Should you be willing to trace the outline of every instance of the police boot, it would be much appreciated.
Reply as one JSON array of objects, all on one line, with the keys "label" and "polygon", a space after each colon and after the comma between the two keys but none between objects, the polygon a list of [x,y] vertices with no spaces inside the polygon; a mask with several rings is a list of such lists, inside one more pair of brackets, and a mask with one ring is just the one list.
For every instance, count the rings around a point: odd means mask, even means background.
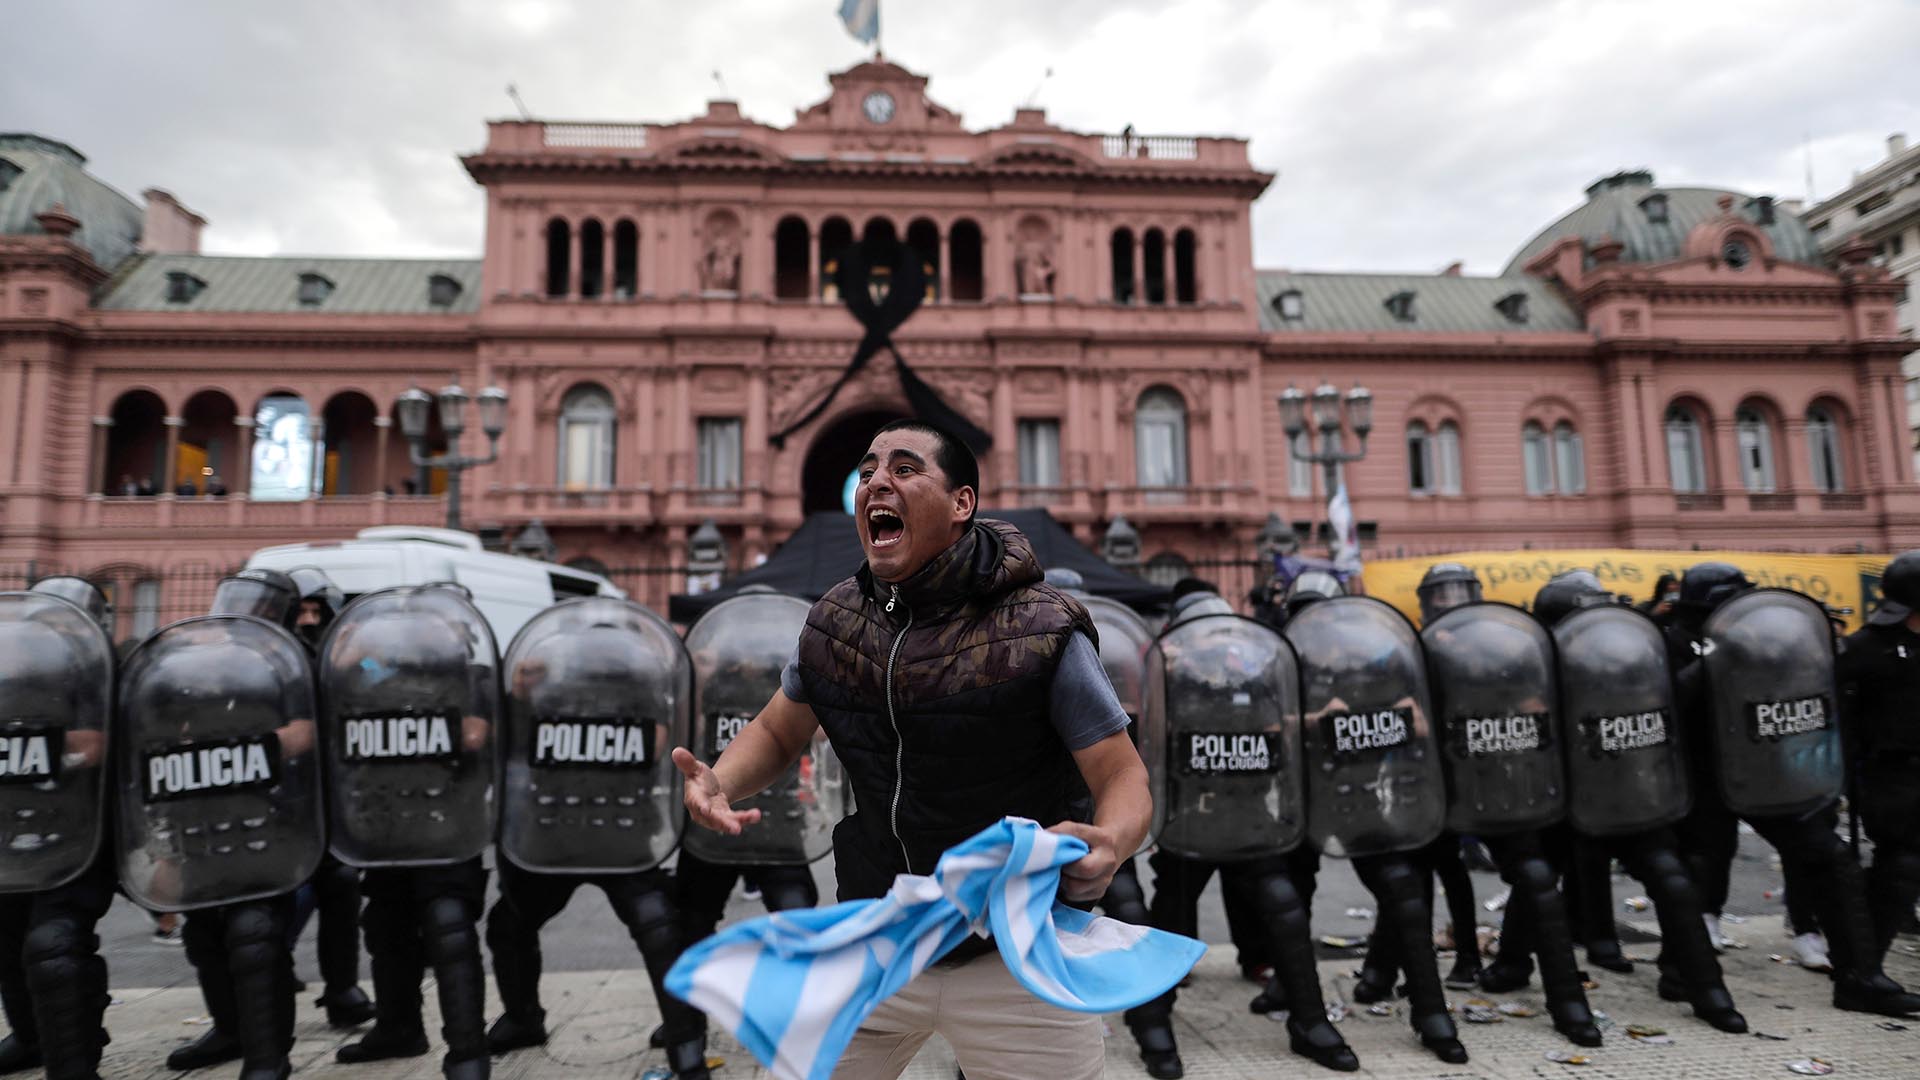
[{"label": "police boot", "polygon": [[1920,894],[1920,850],[1883,845],[1876,847],[1873,865],[1869,874],[1869,893],[1870,909],[1876,932],[1876,957],[1883,959],[1905,919],[1911,917],[1915,897]]},{"label": "police boot", "polygon": [[1528,906],[1538,952],[1543,986],[1554,1028],[1577,1045],[1592,1047],[1601,1045],[1602,1036],[1593,1018],[1573,955],[1563,899],[1554,885],[1554,873],[1542,857],[1530,856],[1518,860],[1509,874],[1514,902]]},{"label": "police boot", "polygon": [[1376,932],[1372,935],[1352,992],[1353,1001],[1362,1004],[1371,1004],[1391,999],[1400,969],[1400,952],[1398,939],[1383,923],[1376,923]]},{"label": "police boot", "polygon": [[327,857],[313,880],[317,901],[317,958],[325,989],[315,1005],[325,1010],[330,1027],[351,1028],[372,1021],[376,1014],[373,1002],[358,986],[360,949],[359,920],[361,897],[358,871]]},{"label": "police boot", "polygon": [[38,1045],[25,1041],[12,1033],[0,1040],[0,1075],[39,1067],[43,1061]]},{"label": "police boot", "polygon": [[706,1063],[706,1039],[703,1033],[697,1037],[674,1044],[667,1048],[668,1064],[677,1080],[709,1080],[710,1073]]},{"label": "police boot", "polygon": [[168,1068],[180,1071],[194,1070],[240,1059],[243,1054],[241,1043],[235,1035],[221,1029],[216,1024],[197,1039],[170,1052],[166,1060]]},{"label": "police boot", "polygon": [[1184,1064],[1179,1054],[1173,1031],[1168,1023],[1161,1021],[1130,1026],[1143,1063],[1149,1076],[1161,1080],[1177,1080],[1184,1076]]},{"label": "police boot", "polygon": [[234,986],[225,948],[225,919],[223,909],[195,912],[188,917],[182,930],[182,938],[188,958],[194,967],[199,985],[211,1022],[210,1029],[197,1039],[174,1050],[167,1058],[167,1067],[183,1071],[206,1067],[239,1059],[242,1053],[239,1039]]},{"label": "police boot", "polygon": [[[609,881],[605,887],[610,902],[643,957],[663,1020],[658,1033],[662,1045],[669,1050],[670,1063],[677,1052],[688,1056],[689,1068],[697,1067],[697,1071],[683,1075],[705,1076],[706,1017],[695,1008],[666,991],[663,981],[682,951],[681,926],[664,873],[647,873]],[[794,899],[789,889],[776,891],[781,901]],[[776,902],[774,896],[762,890],[767,900]],[[682,1075],[679,1064],[674,1066],[677,1075]]]},{"label": "police boot", "polygon": [[229,969],[233,977],[236,1030],[243,1053],[241,1080],[283,1080],[290,1072],[289,1054],[293,1039],[294,1011],[291,962],[285,939],[285,923],[270,902],[239,904],[227,915],[225,936]]},{"label": "police boot", "polygon": [[1662,934],[1658,991],[1664,1000],[1691,1002],[1695,1016],[1724,1033],[1743,1034],[1748,1030],[1746,1019],[1736,1010],[1724,983],[1722,970],[1701,917],[1701,900],[1684,860],[1672,848],[1649,846],[1633,856],[1629,868],[1648,890]]},{"label": "police boot", "polygon": [[335,1056],[339,1063],[352,1064],[425,1055],[429,1049],[421,1018],[421,970],[405,953],[405,947],[397,942],[390,948],[369,933],[370,964],[375,993],[376,1021],[360,1041],[340,1047]]},{"label": "police boot", "polygon": [[502,1014],[487,1031],[486,1040],[488,1051],[496,1054],[544,1044],[548,1038],[538,992],[541,962],[537,933],[527,933],[522,918],[504,895],[488,914],[485,937],[492,959],[494,979],[503,1007]]},{"label": "police boot", "polygon": [[1308,914],[1296,890],[1284,873],[1265,875],[1252,885],[1251,894],[1261,914],[1274,955],[1274,976],[1284,994],[1289,1014],[1286,1024],[1291,1051],[1329,1069],[1348,1073],[1360,1067],[1356,1056],[1327,1018],[1313,950]]},{"label": "police boot", "polygon": [[450,1078],[454,1076],[453,1067],[477,1058],[482,1062],[477,1075],[471,1065],[461,1068],[462,1080],[480,1080],[486,1076],[488,1051],[484,1014],[484,976],[478,935],[468,905],[457,897],[441,896],[430,900],[424,907],[422,937],[427,959],[434,969],[442,1017],[442,1033],[447,1049],[443,1065]]},{"label": "police boot", "polygon": [[1499,938],[1499,951],[1493,960],[1484,965],[1477,979],[1479,988],[1490,994],[1512,993],[1527,988],[1531,982],[1533,971],[1532,957],[1536,936],[1528,904],[1514,902],[1510,894]]},{"label": "police boot", "polygon": [[1380,930],[1397,936],[1395,946],[1407,978],[1413,1027],[1423,1046],[1443,1062],[1462,1065],[1469,1059],[1447,1007],[1431,942],[1432,917],[1413,864],[1403,856],[1387,856],[1371,871],[1382,888],[1375,894],[1381,900]]},{"label": "police boot", "polygon": [[1815,893],[1820,925],[1827,934],[1835,973],[1833,1003],[1838,1009],[1904,1017],[1920,1012],[1920,997],[1909,993],[1880,969],[1875,932],[1865,895],[1865,874],[1852,855],[1836,837],[1825,833],[1815,854],[1827,857],[1813,865],[1814,871],[1827,870],[1825,887]]}]

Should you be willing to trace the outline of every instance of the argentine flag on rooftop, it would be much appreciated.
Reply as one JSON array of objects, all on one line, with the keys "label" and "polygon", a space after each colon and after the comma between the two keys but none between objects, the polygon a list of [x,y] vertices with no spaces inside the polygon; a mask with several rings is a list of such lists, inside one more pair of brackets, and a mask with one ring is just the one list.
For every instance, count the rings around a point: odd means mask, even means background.
[{"label": "argentine flag on rooftop", "polygon": [[972,934],[991,932],[1002,961],[1025,988],[1047,1003],[1078,1012],[1105,1013],[1131,1008],[1157,997],[1183,978],[1207,948],[1193,939],[1082,912],[1055,901],[1061,868],[1085,856],[1088,846],[1078,838],[1047,832],[1030,819],[1008,817],[946,852],[931,876],[898,875],[887,897],[777,913],[728,928],[686,950],[664,980],[666,988],[727,1028],[779,1080],[826,1080],[864,1019],[890,996]]},{"label": "argentine flag on rooftop", "polygon": [[875,44],[879,35],[879,0],[841,0],[840,17],[847,30],[855,39],[867,44]]}]

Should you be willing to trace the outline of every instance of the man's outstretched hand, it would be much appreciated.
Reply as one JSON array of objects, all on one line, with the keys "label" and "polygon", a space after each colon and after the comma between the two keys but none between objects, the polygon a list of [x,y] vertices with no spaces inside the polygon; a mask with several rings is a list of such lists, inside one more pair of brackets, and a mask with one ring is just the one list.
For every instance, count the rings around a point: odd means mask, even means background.
[{"label": "man's outstretched hand", "polygon": [[1105,895],[1120,862],[1111,832],[1096,826],[1070,821],[1064,821],[1051,827],[1047,831],[1079,838],[1088,845],[1088,855],[1061,868],[1060,896],[1072,901],[1094,901]]},{"label": "man's outstretched hand", "polygon": [[672,750],[672,760],[685,777],[683,801],[692,819],[699,825],[727,835],[739,835],[744,827],[758,822],[763,814],[759,809],[740,811],[734,810],[717,777],[711,769],[682,746]]}]

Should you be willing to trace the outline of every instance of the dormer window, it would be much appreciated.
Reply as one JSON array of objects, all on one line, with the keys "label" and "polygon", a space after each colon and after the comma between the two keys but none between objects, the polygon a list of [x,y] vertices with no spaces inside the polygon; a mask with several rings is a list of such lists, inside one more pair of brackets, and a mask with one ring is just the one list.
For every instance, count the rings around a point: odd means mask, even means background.
[{"label": "dormer window", "polygon": [[449,308],[455,303],[462,291],[462,285],[455,279],[445,274],[433,274],[429,279],[428,303],[434,308]]},{"label": "dormer window", "polygon": [[1289,289],[1277,295],[1272,302],[1272,306],[1282,319],[1289,322],[1301,321],[1304,317],[1304,303],[1302,293],[1296,289]]},{"label": "dormer window", "polygon": [[1416,293],[1410,289],[1393,294],[1387,298],[1384,305],[1396,320],[1404,322],[1415,321],[1415,310],[1414,306]]},{"label": "dormer window", "polygon": [[1760,196],[1752,200],[1751,204],[1755,211],[1755,217],[1756,223],[1763,226],[1772,225],[1776,223],[1775,202],[1773,196]]},{"label": "dormer window", "polygon": [[1494,305],[1507,320],[1517,324],[1529,322],[1528,298],[1525,292],[1516,291],[1500,298]]},{"label": "dormer window", "polygon": [[309,272],[299,275],[297,297],[299,304],[305,307],[316,307],[322,304],[334,289],[334,284],[328,278],[316,273]]},{"label": "dormer window", "polygon": [[1641,200],[1639,204],[1650,224],[1666,224],[1669,220],[1668,196],[1664,193],[1657,192],[1647,196]]},{"label": "dormer window", "polygon": [[1721,255],[1723,261],[1732,269],[1738,271],[1748,266],[1752,260],[1752,251],[1744,238],[1736,236],[1728,239],[1723,245]]},{"label": "dormer window", "polygon": [[22,174],[24,170],[12,161],[4,157],[0,157],[0,193],[8,189],[15,178]]},{"label": "dormer window", "polygon": [[184,304],[192,302],[206,287],[206,283],[201,279],[185,271],[176,270],[167,272],[167,286],[166,299],[169,304]]}]

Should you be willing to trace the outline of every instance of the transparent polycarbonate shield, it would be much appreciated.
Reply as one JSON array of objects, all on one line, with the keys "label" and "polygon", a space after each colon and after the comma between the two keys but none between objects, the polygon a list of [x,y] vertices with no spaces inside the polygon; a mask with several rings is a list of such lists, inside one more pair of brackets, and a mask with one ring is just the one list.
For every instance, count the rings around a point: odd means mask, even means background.
[{"label": "transparent polycarbonate shield", "polygon": [[[1109,598],[1075,592],[1074,597],[1086,607],[1093,620],[1097,634],[1099,659],[1129,720],[1129,733],[1148,771],[1155,806],[1147,836],[1143,838],[1141,853],[1151,847],[1165,818],[1166,733],[1162,727],[1148,728],[1144,712],[1145,654],[1155,635],[1146,620],[1127,606]],[[1156,725],[1165,719],[1158,713],[1153,717]]]},{"label": "transparent polycarbonate shield", "polygon": [[1239,615],[1211,615],[1179,621],[1156,640],[1146,654],[1146,725],[1166,732],[1164,818],[1157,837],[1161,849],[1198,859],[1228,861],[1282,854],[1299,845],[1307,825],[1301,769],[1298,673],[1292,650],[1276,631]]},{"label": "transparent polycarbonate shield", "polygon": [[1758,589],[1737,595],[1712,612],[1705,625],[1704,663],[1711,689],[1713,737],[1718,752],[1720,787],[1727,806],[1737,814],[1759,816],[1804,814],[1837,799],[1845,780],[1835,685],[1832,631],[1822,606],[1801,594],[1781,589]]},{"label": "transparent polycarbonate shield", "polygon": [[1663,634],[1648,616],[1624,606],[1601,606],[1575,611],[1555,625],[1561,700],[1564,717],[1569,819],[1579,833],[1599,837],[1631,834],[1670,825],[1686,817],[1692,802],[1683,744],[1675,719],[1672,683]]},{"label": "transparent polycarbonate shield", "polygon": [[323,741],[328,766],[330,845],[340,861],[356,867],[445,865],[476,857],[493,838],[495,805],[493,789],[500,698],[497,650],[489,626],[462,588],[427,585],[390,588],[358,596],[333,624],[322,644],[319,665]]},{"label": "transparent polycarbonate shield", "polygon": [[105,831],[106,775],[114,682],[114,651],[95,619],[79,606],[46,593],[0,592],[0,851],[0,893],[34,892],[54,888],[76,878],[94,861]]},{"label": "transparent polycarbonate shield", "polygon": [[1562,819],[1567,807],[1562,754],[1563,733],[1557,692],[1553,637],[1531,615],[1511,605],[1481,601],[1450,609],[1439,615],[1420,632],[1428,663],[1436,729],[1446,776],[1448,797],[1447,828],[1466,834],[1498,835],[1543,828]]},{"label": "transparent polycarbonate shield", "polygon": [[1325,854],[1346,857],[1413,850],[1434,840],[1443,828],[1446,796],[1439,751],[1432,726],[1426,667],[1418,636],[1406,618],[1385,603],[1369,597],[1343,595],[1310,605],[1289,619],[1283,633],[1297,653],[1300,664],[1310,840]]},{"label": "transparent polycarbonate shield", "polygon": [[[795,597],[773,593],[749,593],[734,596],[710,609],[688,631],[686,642],[694,667],[693,751],[710,766],[772,698],[781,685],[781,672],[793,655],[811,605]],[[805,752],[765,791],[735,804],[737,809],[761,809],[761,820],[733,837],[700,827],[689,827],[683,842],[688,851],[706,861],[727,865],[800,865],[819,859],[832,849],[832,830],[847,812],[848,789],[843,771],[823,729],[817,729]]]},{"label": "transparent polycarbonate shield", "polygon": [[122,672],[114,742],[119,878],[135,903],[154,911],[184,911],[274,896],[294,890],[311,878],[325,849],[325,827],[313,677],[306,650],[287,630],[252,616],[210,615],[174,623],[152,636],[128,658]]},{"label": "transparent polycarbonate shield", "polygon": [[501,750],[505,773],[500,798],[500,851],[523,869],[565,873],[618,873],[652,869],[665,859],[679,841],[683,817],[680,777],[669,752],[688,738],[692,669],[684,647],[669,625],[645,607],[621,598],[592,597],[567,600],[534,616],[517,634],[505,655],[506,711]]}]

